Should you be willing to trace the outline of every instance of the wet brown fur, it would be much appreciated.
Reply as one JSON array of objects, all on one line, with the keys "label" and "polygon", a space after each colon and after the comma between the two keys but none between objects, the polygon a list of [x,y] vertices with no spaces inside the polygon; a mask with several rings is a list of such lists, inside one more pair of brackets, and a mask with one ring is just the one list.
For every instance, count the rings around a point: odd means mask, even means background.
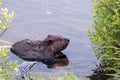
[{"label": "wet brown fur", "polygon": [[48,35],[47,38],[42,41],[38,40],[34,40],[26,39],[18,42],[13,45],[12,44],[11,50],[12,52],[21,58],[25,60],[34,61],[41,61],[46,63],[53,62],[56,57],[59,57],[57,53],[63,50],[67,47],[69,43],[69,39],[59,36],[53,35]]}]

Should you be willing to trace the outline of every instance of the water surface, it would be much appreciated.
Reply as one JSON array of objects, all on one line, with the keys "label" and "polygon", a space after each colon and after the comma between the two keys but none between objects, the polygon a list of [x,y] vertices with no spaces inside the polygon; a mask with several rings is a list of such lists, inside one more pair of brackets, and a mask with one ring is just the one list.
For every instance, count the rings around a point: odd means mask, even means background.
[{"label": "water surface", "polygon": [[[69,59],[69,63],[68,66],[63,67],[59,67],[52,69],[47,68],[46,65],[43,64],[39,62],[31,69],[34,71],[39,71],[46,75],[49,74],[56,76],[56,75],[64,73],[64,71],[71,71],[76,75],[79,77],[83,77],[83,80],[88,80],[90,79],[84,77],[92,74],[92,70],[96,67],[97,61],[94,55],[90,46],[90,40],[89,40],[87,35],[87,31],[91,26],[92,21],[93,21],[92,17],[91,8],[92,2],[91,4],[90,0],[4,0],[3,2],[3,6],[6,7],[10,8],[10,10],[14,10],[16,14],[16,16],[12,23],[11,22],[9,28],[1,37],[2,39],[7,40],[13,43],[27,38],[32,39],[41,39],[45,38],[48,34],[61,35],[70,39],[70,44],[63,52],[68,58]],[[18,60],[20,64],[21,63],[24,61],[11,53],[9,53],[9,58],[12,60]]]}]

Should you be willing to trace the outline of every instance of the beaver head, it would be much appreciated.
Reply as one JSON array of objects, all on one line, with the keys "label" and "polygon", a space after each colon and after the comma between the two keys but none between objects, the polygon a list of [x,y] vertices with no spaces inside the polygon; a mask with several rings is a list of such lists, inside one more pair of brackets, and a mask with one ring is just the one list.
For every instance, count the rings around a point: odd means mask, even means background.
[{"label": "beaver head", "polygon": [[48,47],[52,49],[51,50],[55,51],[53,52],[58,52],[63,50],[67,47],[69,43],[69,39],[65,38],[61,36],[49,35],[47,37],[43,42],[43,43],[46,42],[48,43]]},{"label": "beaver head", "polygon": [[69,40],[63,37],[51,35],[48,35],[46,39],[42,41],[38,40],[34,40],[26,39],[18,42],[12,45],[11,50],[11,51],[17,55],[21,58],[25,60],[36,61],[34,60],[46,62],[48,61],[52,61],[51,60],[53,61],[57,55],[57,52],[64,50],[68,45],[69,44]]}]

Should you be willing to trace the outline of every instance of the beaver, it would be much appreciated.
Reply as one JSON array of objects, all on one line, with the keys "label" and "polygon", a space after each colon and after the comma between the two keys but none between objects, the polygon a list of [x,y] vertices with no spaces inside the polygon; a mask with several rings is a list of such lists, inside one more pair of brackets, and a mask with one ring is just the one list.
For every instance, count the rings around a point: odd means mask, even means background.
[{"label": "beaver", "polygon": [[12,52],[21,58],[28,61],[41,61],[45,63],[51,63],[55,61],[53,60],[57,57],[60,57],[58,56],[58,52],[59,52],[63,50],[67,47],[69,43],[69,39],[65,38],[61,36],[52,35],[48,35],[43,41],[39,40],[33,40],[27,39],[17,42],[16,43],[12,45],[11,50]]}]

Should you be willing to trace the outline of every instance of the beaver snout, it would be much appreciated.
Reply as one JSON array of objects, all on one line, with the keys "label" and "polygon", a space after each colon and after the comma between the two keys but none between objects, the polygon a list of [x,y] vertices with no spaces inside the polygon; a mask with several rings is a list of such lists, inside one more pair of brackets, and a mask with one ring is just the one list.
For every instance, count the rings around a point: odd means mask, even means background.
[{"label": "beaver snout", "polygon": [[64,40],[68,42],[69,44],[70,40],[66,38],[65,38]]}]

